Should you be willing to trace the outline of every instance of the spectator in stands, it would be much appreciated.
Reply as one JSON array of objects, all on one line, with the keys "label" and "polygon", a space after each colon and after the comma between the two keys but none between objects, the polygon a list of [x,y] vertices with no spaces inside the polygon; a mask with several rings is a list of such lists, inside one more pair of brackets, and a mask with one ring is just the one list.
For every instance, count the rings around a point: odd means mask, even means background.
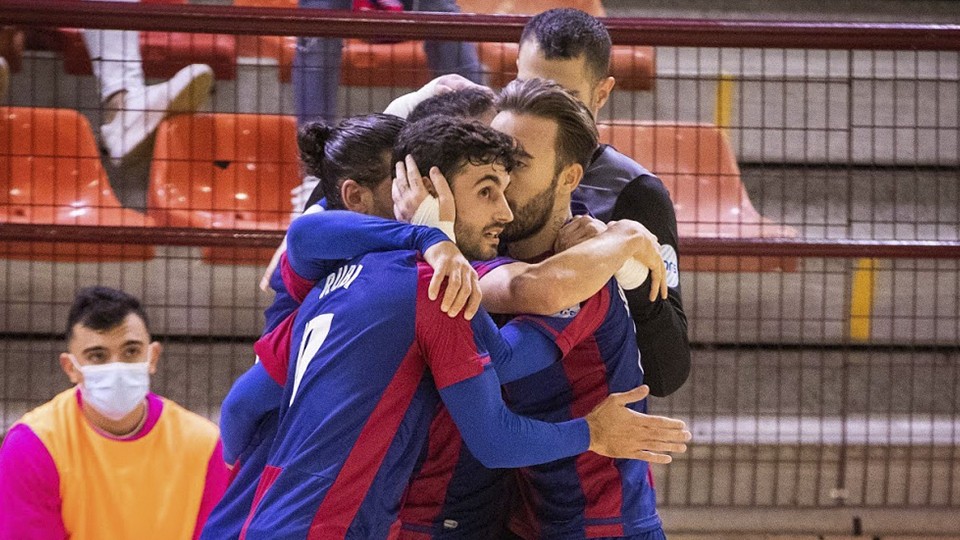
[{"label": "spectator in stands", "polygon": [[0,539],[50,538],[97,539],[145,538],[188,539],[197,537],[208,515],[227,487],[228,476],[216,425],[172,402],[149,392],[150,375],[155,372],[162,345],[151,341],[146,314],[138,300],[125,292],[104,287],[93,287],[80,290],[69,312],[66,339],[67,351],[60,354],[60,366],[75,385],[27,414],[10,429],[0,450]]},{"label": "spectator in stands", "polygon": [[[104,123],[100,129],[101,144],[114,163],[118,164],[140,147],[156,130],[163,118],[173,113],[197,111],[208,98],[213,81],[213,70],[207,65],[195,64],[184,67],[167,82],[146,86],[142,66],[139,32],[118,30],[83,30],[83,37],[100,89],[101,101],[104,111]],[[139,0],[120,0],[130,2]]]},{"label": "spectator in stands", "polygon": [[[626,293],[631,314],[636,326],[637,345],[641,352],[645,381],[654,396],[666,396],[677,390],[687,379],[690,367],[690,352],[687,334],[687,320],[682,306],[678,264],[678,235],[675,211],[668,192],[662,182],[645,168],[609,145],[601,144],[594,153],[573,200],[584,203],[600,221],[628,219],[641,223],[658,238],[667,272],[668,296],[665,300],[659,294],[652,302],[649,283]],[[612,45],[609,33],[599,20],[579,10],[562,8],[549,10],[533,17],[523,29],[518,56],[518,79],[540,78],[553,80],[584,102],[595,118],[606,103],[615,84],[614,78],[608,75]]]},{"label": "spectator in stands", "polygon": [[[302,125],[313,120],[323,119],[329,122],[334,121],[337,115],[337,94],[339,86],[343,40],[338,38],[299,38],[293,69],[293,81],[298,122]],[[425,50],[430,68],[436,74],[458,73],[478,84],[481,80],[482,70],[474,44],[446,41],[426,41]],[[404,9],[425,12],[460,12],[456,0],[354,0],[351,5],[351,0],[299,0],[299,7],[344,10],[352,8],[367,9],[396,10],[401,3]]]}]

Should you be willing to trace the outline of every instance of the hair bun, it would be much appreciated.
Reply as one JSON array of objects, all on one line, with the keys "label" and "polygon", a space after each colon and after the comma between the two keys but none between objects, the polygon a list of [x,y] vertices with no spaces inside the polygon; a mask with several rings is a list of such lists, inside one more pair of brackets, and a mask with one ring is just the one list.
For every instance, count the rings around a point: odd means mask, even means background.
[{"label": "hair bun", "polygon": [[307,173],[317,177],[321,177],[321,169],[324,158],[324,152],[326,143],[331,137],[335,128],[321,121],[315,121],[305,125],[299,130],[297,141],[299,152]]}]

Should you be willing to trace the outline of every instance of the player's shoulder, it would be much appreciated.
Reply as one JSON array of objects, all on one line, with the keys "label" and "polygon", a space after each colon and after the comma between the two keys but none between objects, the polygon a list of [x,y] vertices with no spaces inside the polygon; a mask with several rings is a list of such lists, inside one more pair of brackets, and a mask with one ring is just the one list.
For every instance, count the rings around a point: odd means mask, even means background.
[{"label": "player's shoulder", "polygon": [[657,177],[651,174],[644,174],[636,177],[629,181],[620,194],[621,197],[632,198],[648,201],[655,201],[659,203],[666,203],[672,205],[669,191],[661,180]]},{"label": "player's shoulder", "polygon": [[639,163],[630,157],[622,153],[614,147],[610,145],[603,145],[601,151],[591,165],[591,168],[595,168],[600,171],[604,171],[606,174],[615,173],[620,177],[632,179],[643,176],[655,176],[651,172]]}]

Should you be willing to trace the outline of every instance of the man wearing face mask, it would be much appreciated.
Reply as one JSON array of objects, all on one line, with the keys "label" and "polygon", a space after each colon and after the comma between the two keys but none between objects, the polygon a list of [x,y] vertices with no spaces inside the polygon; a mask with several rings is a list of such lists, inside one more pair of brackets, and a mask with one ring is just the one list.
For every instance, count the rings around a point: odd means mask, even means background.
[{"label": "man wearing face mask", "polygon": [[227,486],[229,472],[224,464],[216,425],[169,400],[149,392],[150,375],[155,372],[162,345],[151,340],[141,302],[124,292],[104,287],[92,287],[80,290],[69,312],[66,337],[67,350],[59,358],[62,369],[75,386],[30,412],[9,430],[0,453],[0,539],[63,539],[130,538],[194,539]]}]

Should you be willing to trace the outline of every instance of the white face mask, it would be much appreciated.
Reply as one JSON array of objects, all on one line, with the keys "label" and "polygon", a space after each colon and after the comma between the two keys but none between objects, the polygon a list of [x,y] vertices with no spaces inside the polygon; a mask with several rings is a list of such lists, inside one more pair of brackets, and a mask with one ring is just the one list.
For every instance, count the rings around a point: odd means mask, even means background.
[{"label": "white face mask", "polygon": [[148,357],[146,362],[131,363],[117,362],[95,365],[80,366],[74,356],[70,355],[71,361],[84,377],[80,387],[84,403],[90,405],[103,415],[112,420],[119,420],[132,412],[145,398],[149,390],[150,374],[149,376],[150,354],[148,348]]}]

